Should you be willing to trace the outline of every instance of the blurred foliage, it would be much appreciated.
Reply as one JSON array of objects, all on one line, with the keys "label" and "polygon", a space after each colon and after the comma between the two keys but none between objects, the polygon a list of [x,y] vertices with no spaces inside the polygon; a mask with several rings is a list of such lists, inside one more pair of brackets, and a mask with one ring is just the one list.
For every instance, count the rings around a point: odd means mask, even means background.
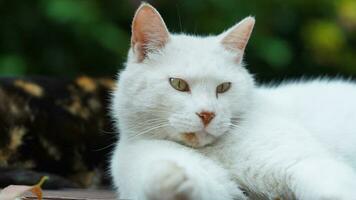
[{"label": "blurred foliage", "polygon": [[[356,75],[356,0],[312,0],[308,1],[292,0],[287,1],[281,0],[262,1],[258,0],[153,0],[149,2],[160,11],[170,30],[174,32],[187,32],[195,34],[218,34],[246,16],[251,15],[255,16],[257,21],[253,36],[247,49],[246,58],[249,69],[256,75],[259,80],[283,79],[289,77],[324,75],[339,75],[352,76]],[[131,19],[140,1],[134,0],[0,0],[0,75],[30,75],[34,74],[60,76],[74,76],[83,73],[96,76],[114,75],[124,62],[129,45]]]}]

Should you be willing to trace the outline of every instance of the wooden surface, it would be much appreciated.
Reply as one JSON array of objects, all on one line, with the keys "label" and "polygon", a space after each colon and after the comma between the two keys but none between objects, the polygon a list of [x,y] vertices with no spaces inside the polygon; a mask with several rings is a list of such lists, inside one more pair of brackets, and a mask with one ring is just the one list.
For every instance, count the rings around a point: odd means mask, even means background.
[{"label": "wooden surface", "polygon": [[[43,200],[117,200],[114,192],[109,190],[57,190],[45,190]],[[37,200],[35,197],[30,194],[23,198],[25,200]]]}]

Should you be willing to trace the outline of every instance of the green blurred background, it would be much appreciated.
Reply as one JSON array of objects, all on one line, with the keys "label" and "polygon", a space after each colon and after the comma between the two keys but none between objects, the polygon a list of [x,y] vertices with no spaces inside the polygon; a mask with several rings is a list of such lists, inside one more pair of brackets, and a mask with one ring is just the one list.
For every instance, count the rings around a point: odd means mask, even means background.
[{"label": "green blurred background", "polygon": [[[246,60],[249,68],[261,81],[279,80],[304,76],[343,76],[348,77],[356,75],[356,0],[311,0],[307,1],[295,0],[271,0],[267,1],[255,0],[153,0],[149,2],[158,9],[165,20],[168,27],[172,32],[186,32],[196,34],[216,34],[226,29],[245,16],[252,15],[256,17],[256,27],[246,53]],[[135,10],[141,2],[137,0],[0,0],[0,76],[7,76],[44,75],[48,76],[71,77],[83,74],[95,76],[114,76],[125,60],[126,55],[129,45],[130,23]]]}]

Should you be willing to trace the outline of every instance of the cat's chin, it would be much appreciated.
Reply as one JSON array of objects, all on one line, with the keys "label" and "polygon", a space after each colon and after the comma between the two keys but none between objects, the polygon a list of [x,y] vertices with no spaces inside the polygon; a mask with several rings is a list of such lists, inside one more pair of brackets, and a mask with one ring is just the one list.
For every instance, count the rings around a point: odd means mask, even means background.
[{"label": "cat's chin", "polygon": [[182,139],[180,142],[187,146],[193,147],[194,148],[198,148],[206,146],[215,142],[217,138],[217,137],[214,136],[205,131],[199,131],[197,132],[187,132],[182,134]]}]

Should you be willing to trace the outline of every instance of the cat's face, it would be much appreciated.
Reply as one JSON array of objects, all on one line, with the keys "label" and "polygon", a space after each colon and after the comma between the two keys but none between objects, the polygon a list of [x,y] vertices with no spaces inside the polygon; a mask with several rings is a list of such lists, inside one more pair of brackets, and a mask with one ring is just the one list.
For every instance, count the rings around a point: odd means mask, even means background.
[{"label": "cat's face", "polygon": [[248,18],[228,31],[218,36],[201,37],[169,34],[157,11],[149,5],[145,4],[139,8],[134,19],[133,26],[132,47],[129,54],[126,68],[120,75],[118,89],[114,94],[113,110],[115,118],[119,120],[119,127],[123,138],[135,138],[144,136],[148,137],[174,140],[195,147],[201,147],[213,142],[224,134],[228,134],[231,129],[238,125],[239,120],[249,106],[250,98],[254,85],[252,77],[241,64],[242,55],[252,29],[254,21],[252,18]]}]

